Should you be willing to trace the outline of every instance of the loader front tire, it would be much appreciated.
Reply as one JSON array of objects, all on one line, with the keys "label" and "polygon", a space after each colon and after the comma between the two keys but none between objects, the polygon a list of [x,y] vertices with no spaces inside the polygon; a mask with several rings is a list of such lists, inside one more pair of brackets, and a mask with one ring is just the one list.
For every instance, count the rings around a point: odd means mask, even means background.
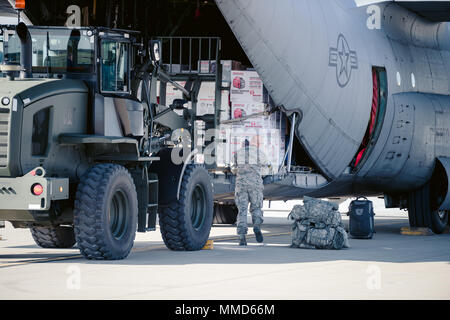
[{"label": "loader front tire", "polygon": [[119,165],[111,164],[100,164],[89,169],[78,186],[75,203],[74,216],[75,235],[80,251],[85,258],[99,260],[118,260],[126,258],[130,252],[134,243],[137,225],[138,203],[136,189],[132,178],[127,169]]}]

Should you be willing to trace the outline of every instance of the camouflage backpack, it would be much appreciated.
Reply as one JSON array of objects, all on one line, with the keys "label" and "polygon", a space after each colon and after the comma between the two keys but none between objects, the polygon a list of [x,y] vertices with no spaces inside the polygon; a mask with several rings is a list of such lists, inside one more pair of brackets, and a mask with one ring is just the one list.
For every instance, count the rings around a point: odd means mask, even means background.
[{"label": "camouflage backpack", "polygon": [[299,248],[318,249],[340,249],[349,247],[347,234],[343,226],[341,216],[338,210],[338,206],[329,202],[308,197],[304,197],[304,206],[298,205],[294,207],[288,217],[294,220],[292,228],[292,243],[291,247]]}]

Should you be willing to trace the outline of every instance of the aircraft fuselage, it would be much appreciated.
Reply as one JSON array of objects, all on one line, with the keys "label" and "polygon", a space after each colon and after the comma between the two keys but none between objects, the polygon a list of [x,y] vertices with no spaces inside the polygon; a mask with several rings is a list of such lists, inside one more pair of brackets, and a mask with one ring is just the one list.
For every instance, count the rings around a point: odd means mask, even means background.
[{"label": "aircraft fuselage", "polygon": [[[380,4],[371,8],[354,6],[354,1],[264,0],[216,0],[217,4],[250,60],[262,78],[274,101],[289,115],[295,113],[300,120],[295,132],[297,138],[325,180],[319,183],[304,183],[302,187],[293,188],[294,182],[267,188],[267,197],[275,199],[297,198],[307,194],[320,197],[365,194],[401,194],[419,188],[430,180],[437,162],[450,156],[450,25],[446,23],[432,23],[395,4]],[[377,28],[377,16],[381,19]]]}]

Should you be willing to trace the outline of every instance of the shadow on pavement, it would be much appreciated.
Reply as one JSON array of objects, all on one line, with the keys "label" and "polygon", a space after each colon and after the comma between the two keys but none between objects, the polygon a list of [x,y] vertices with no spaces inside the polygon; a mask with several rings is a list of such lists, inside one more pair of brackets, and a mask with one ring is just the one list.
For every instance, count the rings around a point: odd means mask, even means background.
[{"label": "shadow on pavement", "polygon": [[[304,262],[323,262],[340,260],[357,261],[386,262],[398,263],[450,261],[450,234],[427,236],[404,236],[399,233],[401,227],[409,225],[406,219],[384,219],[376,223],[376,233],[371,240],[349,239],[351,248],[340,250],[314,250],[290,248],[291,239],[290,235],[276,236],[266,236],[264,246],[255,242],[254,238],[249,239],[248,247],[238,247],[238,239],[234,240],[214,241],[214,250],[205,250],[194,252],[175,252],[161,247],[140,252],[134,252],[125,260],[112,262],[96,261],[87,261],[83,263],[96,264],[145,265],[180,265],[203,264],[246,264],[250,265],[257,264],[284,264]],[[279,232],[290,233],[290,225],[284,226],[277,225],[275,234]],[[252,235],[251,228],[248,236]]]}]

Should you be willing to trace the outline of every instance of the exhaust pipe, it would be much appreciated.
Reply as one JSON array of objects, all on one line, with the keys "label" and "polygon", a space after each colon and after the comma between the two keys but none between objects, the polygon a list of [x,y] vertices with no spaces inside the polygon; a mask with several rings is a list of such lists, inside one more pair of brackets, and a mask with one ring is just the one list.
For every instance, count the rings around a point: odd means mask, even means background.
[{"label": "exhaust pipe", "polygon": [[23,79],[28,78],[32,78],[32,45],[31,36],[29,32],[28,27],[22,22],[17,25],[16,32],[21,42],[20,61],[21,70],[20,73],[20,78]]}]

